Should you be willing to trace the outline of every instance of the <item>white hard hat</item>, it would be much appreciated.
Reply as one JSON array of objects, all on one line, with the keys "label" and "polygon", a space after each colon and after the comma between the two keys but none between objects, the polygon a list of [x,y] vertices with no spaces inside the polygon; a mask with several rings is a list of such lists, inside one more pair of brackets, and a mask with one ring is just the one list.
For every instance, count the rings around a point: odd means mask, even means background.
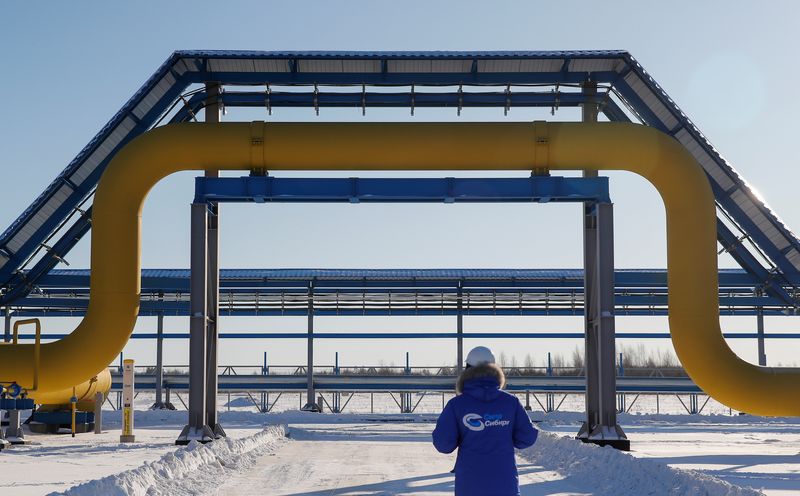
[{"label": "white hard hat", "polygon": [[479,346],[472,349],[468,354],[466,360],[466,364],[469,366],[476,366],[484,364],[495,364],[495,358],[490,349],[483,346]]}]

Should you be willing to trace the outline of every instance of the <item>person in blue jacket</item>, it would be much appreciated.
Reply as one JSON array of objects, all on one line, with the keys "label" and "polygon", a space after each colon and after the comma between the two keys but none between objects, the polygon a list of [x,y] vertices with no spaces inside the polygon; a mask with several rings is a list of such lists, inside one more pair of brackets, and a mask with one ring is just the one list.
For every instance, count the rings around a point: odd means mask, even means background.
[{"label": "person in blue jacket", "polygon": [[522,449],[532,446],[536,441],[538,432],[532,424],[526,412],[516,397],[502,390],[505,385],[505,377],[501,368],[495,364],[494,356],[488,348],[480,346],[470,351],[466,360],[466,366],[456,385],[456,396],[449,401],[440,415],[432,435],[435,448],[441,453],[450,453],[459,448],[455,468],[455,495],[460,496],[515,496],[520,494],[515,455],[515,448]]}]

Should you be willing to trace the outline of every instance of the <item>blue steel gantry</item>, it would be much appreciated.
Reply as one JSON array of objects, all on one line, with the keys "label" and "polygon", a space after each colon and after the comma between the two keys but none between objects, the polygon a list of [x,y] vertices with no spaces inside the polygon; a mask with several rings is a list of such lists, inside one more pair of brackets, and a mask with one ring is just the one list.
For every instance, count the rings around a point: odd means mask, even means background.
[{"label": "blue steel gantry", "polygon": [[[214,105],[263,108],[269,113],[279,107],[354,107],[358,108],[393,107],[449,107],[457,110],[476,106],[502,108],[506,114],[515,107],[531,106],[553,108],[593,105],[609,120],[641,122],[676,137],[698,161],[709,175],[719,208],[718,237],[722,245],[759,283],[763,290],[783,299],[787,307],[796,306],[795,287],[800,281],[800,242],[733,169],[635,59],[626,51],[508,52],[280,52],[179,51],[172,54],[97,135],[0,237],[0,306],[9,305],[35,287],[38,279],[59,263],[90,228],[91,200],[95,185],[114,153],[136,136],[161,123],[195,120],[198,113],[212,101]],[[202,84],[215,82],[213,99]]]},{"label": "blue steel gantry", "polygon": [[[313,315],[454,315],[459,319],[458,346],[460,360],[463,315],[586,315],[587,367],[598,369],[587,374],[587,430],[581,435],[590,439],[596,426],[615,428],[614,409],[606,403],[614,385],[608,367],[613,366],[613,315],[665,315],[668,308],[665,270],[613,270],[613,249],[608,245],[611,229],[611,207],[605,178],[571,178],[540,176],[520,178],[289,178],[266,176],[255,174],[244,178],[198,177],[193,212],[193,246],[203,240],[205,255],[189,270],[143,270],[141,314],[159,317],[158,346],[165,337],[162,327],[164,315],[194,316],[200,296],[194,287],[201,264],[203,284],[209,286],[200,335],[192,326],[192,357],[203,357],[203,373],[192,372],[190,390],[217,391],[216,358],[217,316],[308,315],[309,362],[307,388],[313,400],[313,338],[328,336],[313,332]],[[220,108],[262,108],[269,117],[277,108],[360,108],[407,108],[413,117],[416,108],[452,108],[459,117],[463,108],[488,107],[502,109],[503,116],[519,107],[582,107],[584,120],[631,121],[656,128],[678,140],[706,170],[718,207],[717,237],[723,252],[729,253],[743,269],[720,271],[720,314],[757,316],[760,363],[765,364],[763,315],[797,315],[800,274],[800,241],[776,216],[629,53],[622,51],[498,52],[274,52],[180,51],[173,53],[34,202],[0,236],[0,303],[8,334],[12,316],[81,316],[87,308],[89,271],[55,269],[91,227],[92,199],[98,180],[115,153],[140,134],[163,124],[192,121],[203,111],[207,120],[218,120]],[[219,270],[216,264],[217,203],[240,202],[583,202],[585,270]],[[217,428],[215,402],[190,398],[195,427]],[[283,338],[281,333],[251,333]]]}]

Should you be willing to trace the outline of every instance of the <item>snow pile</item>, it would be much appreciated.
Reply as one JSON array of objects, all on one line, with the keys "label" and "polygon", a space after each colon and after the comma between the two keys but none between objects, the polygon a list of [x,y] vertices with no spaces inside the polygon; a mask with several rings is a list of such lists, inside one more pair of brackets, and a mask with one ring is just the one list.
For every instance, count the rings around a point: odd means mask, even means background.
[{"label": "snow pile", "polygon": [[231,400],[225,403],[224,406],[230,408],[243,408],[241,407],[254,408],[254,402],[248,397],[239,397]]},{"label": "snow pile", "polygon": [[251,436],[240,439],[225,438],[205,446],[194,441],[187,446],[165,455],[158,460],[147,463],[137,468],[75,486],[63,493],[51,493],[69,496],[113,496],[120,495],[147,496],[185,494],[194,494],[201,487],[214,487],[231,475],[230,471],[241,472],[252,466],[258,458],[275,448],[285,437],[285,426],[271,426]]},{"label": "snow pile", "polygon": [[522,458],[545,469],[555,471],[579,481],[591,481],[593,494],[598,495],[620,495],[625,494],[648,495],[702,496],[756,496],[764,494],[753,489],[739,487],[700,472],[676,469],[656,462],[637,458],[613,448],[581,443],[573,439],[540,431],[538,440],[534,446],[521,452]]}]

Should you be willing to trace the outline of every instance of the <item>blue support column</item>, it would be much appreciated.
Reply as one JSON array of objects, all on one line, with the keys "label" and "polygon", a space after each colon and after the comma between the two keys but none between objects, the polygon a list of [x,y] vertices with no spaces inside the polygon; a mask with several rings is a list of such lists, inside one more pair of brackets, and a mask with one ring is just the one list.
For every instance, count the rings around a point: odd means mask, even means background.
[{"label": "blue support column", "polygon": [[[340,413],[341,409],[341,393],[337,391],[332,394],[332,413]],[[334,375],[340,375],[339,360],[339,353],[335,351]]]},{"label": "blue support column", "polygon": [[314,380],[313,378],[314,364],[314,283],[310,282],[308,286],[307,301],[307,363],[306,367],[307,377],[307,396],[306,403],[302,406],[301,410],[315,412],[320,412],[320,405],[317,404],[315,397]]},{"label": "blue support column", "polygon": [[[261,404],[260,409],[262,413],[267,413],[269,409],[269,397],[267,391],[262,391],[260,394]],[[267,351],[264,351],[263,356],[263,364],[261,370],[261,374],[264,376],[268,375],[269,370],[268,367],[268,362]]]},{"label": "blue support column", "polygon": [[[411,392],[400,392],[401,404],[401,413],[412,413],[411,396]],[[406,351],[405,362],[404,375],[411,375],[410,360],[410,353]]]},{"label": "blue support column", "polygon": [[4,309],[4,342],[8,343],[12,341],[11,322],[11,309],[7,305]]},{"label": "blue support column", "polygon": [[[545,403],[545,413],[552,413],[555,409],[555,397],[553,392],[549,391],[545,393],[546,402]],[[552,377],[554,375],[552,365],[551,352],[547,352],[547,364],[546,373],[548,377]]]},{"label": "blue support column", "polygon": [[459,376],[464,368],[463,343],[463,281],[459,281],[457,287],[458,290],[457,297],[457,362],[456,371]]},{"label": "blue support column", "polygon": [[[191,212],[190,301],[191,311],[190,322],[189,367],[189,404],[188,421],[176,441],[176,445],[187,445],[193,440],[203,443],[213,441],[216,437],[213,428],[209,426],[207,414],[209,387],[207,375],[209,371],[208,331],[207,327],[208,315],[208,244],[207,240],[209,211],[206,203],[192,203]],[[216,388],[212,393],[216,399]]]},{"label": "blue support column", "polygon": [[758,357],[758,364],[761,366],[767,366],[767,359],[765,351],[765,337],[764,318],[764,314],[763,307],[759,307],[757,310],[757,335]]}]

